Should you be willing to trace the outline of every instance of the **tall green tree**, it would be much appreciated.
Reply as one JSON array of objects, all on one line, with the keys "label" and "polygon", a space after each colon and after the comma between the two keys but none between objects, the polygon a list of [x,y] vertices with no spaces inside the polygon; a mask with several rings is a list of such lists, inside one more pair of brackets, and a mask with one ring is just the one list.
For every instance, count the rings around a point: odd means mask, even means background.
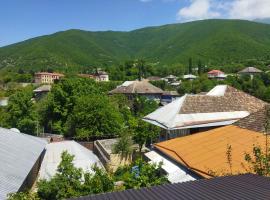
[{"label": "tall green tree", "polygon": [[189,64],[188,73],[191,74],[192,74],[193,71],[192,58],[189,58]]},{"label": "tall green tree", "polygon": [[120,133],[124,126],[124,122],[123,117],[121,114],[109,100],[108,96],[98,95],[93,95],[89,96],[83,96],[78,99],[74,108],[73,112],[70,116],[68,123],[69,131],[69,136],[74,136],[83,139],[88,139],[94,136],[114,136]]},{"label": "tall green tree", "polygon": [[6,124],[10,127],[18,128],[20,131],[28,134],[35,135],[36,133],[36,128],[38,123],[37,119],[38,120],[36,111],[35,106],[32,99],[33,96],[32,87],[28,87],[20,90],[14,94],[10,96],[8,105],[6,109],[7,114],[6,117]]}]

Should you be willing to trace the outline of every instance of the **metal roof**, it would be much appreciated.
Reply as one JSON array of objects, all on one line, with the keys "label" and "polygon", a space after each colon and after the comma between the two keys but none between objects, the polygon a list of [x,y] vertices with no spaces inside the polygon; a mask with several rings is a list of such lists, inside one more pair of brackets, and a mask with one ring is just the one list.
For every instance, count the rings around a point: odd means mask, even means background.
[{"label": "metal roof", "polygon": [[226,85],[218,85],[205,95],[185,95],[178,99],[160,108],[144,117],[143,120],[166,129],[169,130],[175,129],[179,129],[196,126],[199,127],[207,127],[209,123],[209,127],[215,125],[212,123],[219,123],[223,122],[227,125],[229,121],[236,122],[233,120],[238,120],[248,116],[251,113],[255,112],[264,107],[267,103],[236,89]]},{"label": "metal roof", "polygon": [[34,165],[44,149],[47,143],[45,140],[32,136],[21,133],[18,133],[4,128],[0,128],[0,199],[5,199],[7,194],[12,192],[16,192],[18,191]]},{"label": "metal roof", "polygon": [[35,92],[49,92],[50,91],[52,86],[50,85],[43,85],[39,87],[32,91]]},{"label": "metal roof", "polygon": [[61,161],[61,155],[63,151],[67,151],[70,154],[75,156],[73,162],[75,166],[83,169],[83,171],[92,172],[92,171],[91,167],[95,164],[99,167],[103,168],[103,166],[100,161],[94,153],[78,143],[74,141],[62,141],[64,142],[59,142],[51,143],[46,146],[46,151],[40,170],[40,179],[49,179],[56,174],[57,168]]},{"label": "metal roof", "polygon": [[134,189],[104,194],[95,195],[72,199],[85,200],[152,200],[215,200],[219,199],[226,200],[236,199],[255,200],[265,200],[269,199],[270,195],[270,178],[266,177],[257,176],[257,175],[246,174],[244,175],[221,177],[207,180],[205,179],[183,183],[172,184],[168,184],[146,188],[138,189],[139,190]]},{"label": "metal roof", "polygon": [[198,179],[189,173],[183,168],[181,168],[169,160],[165,158],[155,151],[151,151],[146,153],[145,152],[145,156],[150,160],[150,163],[160,164],[158,163],[162,162],[162,168],[166,173],[168,175],[168,179],[170,183],[178,183],[190,181]]},{"label": "metal roof", "polygon": [[[266,138],[264,134],[257,132],[241,128],[234,125],[230,125],[224,127],[218,128],[203,132],[183,137],[173,139],[155,144],[154,147],[160,151],[166,157],[171,159],[190,170],[206,178],[217,176],[221,176],[223,174],[232,174],[247,173],[250,166],[245,160],[245,153],[252,154],[254,145],[260,146],[263,150],[265,147],[265,142]],[[231,147],[231,167],[228,163],[226,155],[229,144]]]}]

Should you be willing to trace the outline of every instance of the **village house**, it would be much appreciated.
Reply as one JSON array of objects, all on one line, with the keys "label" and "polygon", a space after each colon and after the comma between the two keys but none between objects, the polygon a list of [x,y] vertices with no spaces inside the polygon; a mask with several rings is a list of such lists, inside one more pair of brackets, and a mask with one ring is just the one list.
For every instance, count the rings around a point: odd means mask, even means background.
[{"label": "village house", "polygon": [[57,168],[61,161],[61,155],[63,151],[67,151],[70,154],[75,156],[73,162],[74,166],[81,169],[86,172],[93,173],[92,167],[95,165],[100,168],[104,168],[102,164],[98,158],[94,153],[78,143],[74,141],[63,141],[59,142],[54,142],[46,145],[46,152],[42,163],[40,169],[39,175],[39,179],[44,179],[48,180],[56,174]]},{"label": "village house", "polygon": [[159,140],[161,141],[173,138],[192,134],[222,126],[229,125],[263,108],[267,103],[246,93],[245,93],[230,86],[224,85],[218,85],[206,94],[204,95],[191,95],[187,94],[169,104],[162,107],[144,117],[143,120],[157,126],[161,127],[162,129]]},{"label": "village house", "polygon": [[198,77],[197,76],[190,74],[186,74],[188,75],[184,75],[183,78],[185,80],[194,80]]},{"label": "village house", "polygon": [[166,104],[170,103],[180,97],[179,93],[176,91],[164,91],[164,93],[162,95],[161,99],[161,103],[162,105],[166,105]]},{"label": "village house", "polygon": [[138,189],[133,189],[117,192],[111,192],[103,194],[99,194],[76,198],[72,198],[69,200],[138,200],[188,200],[220,200],[218,199],[226,200],[239,199],[252,200],[257,199],[264,200],[269,199],[270,182],[270,178],[251,174],[246,174],[244,175],[230,176],[224,177],[220,177],[206,180],[202,180],[192,181],[187,183],[167,184],[156,186],[149,187]]},{"label": "village house", "polygon": [[169,75],[165,77],[162,79],[168,82],[171,83],[178,81],[177,80],[177,76],[171,75]]},{"label": "village house", "polygon": [[[228,174],[234,175],[238,174],[251,173],[250,166],[245,160],[245,154],[252,154],[254,145],[260,146],[263,149],[265,149],[266,141],[266,137],[270,137],[270,136],[265,135],[265,125],[267,118],[266,106],[260,110],[240,120],[233,124],[204,132],[174,139],[154,144],[154,150],[145,154],[151,162],[156,162],[157,157],[161,160],[164,159],[168,160],[167,162],[175,163],[182,171],[186,173],[182,180],[184,182],[189,175],[195,179],[207,178],[205,179],[221,176]],[[231,156],[229,162],[227,158],[229,146]],[[167,172],[170,176],[171,171],[167,170]]]},{"label": "village house", "polygon": [[109,77],[108,73],[104,71],[99,70],[95,73],[91,74],[79,74],[78,76],[86,78],[91,78],[98,82],[105,82],[109,81]]},{"label": "village house", "polygon": [[59,73],[55,73],[43,72],[37,72],[39,73],[35,73],[35,83],[40,84],[53,84],[55,80],[59,80],[60,78],[64,77],[64,75]]},{"label": "village house", "polygon": [[40,99],[50,92],[51,91],[51,87],[53,86],[50,85],[43,85],[33,90],[35,97],[35,99]]},{"label": "village house", "polygon": [[15,129],[7,130],[9,129],[0,128],[0,192],[0,199],[6,199],[9,193],[24,191],[30,189],[36,180],[38,173],[43,157],[45,151],[45,147],[47,143],[45,140],[29,135],[24,134]]},{"label": "village house", "polygon": [[135,80],[137,81],[125,81],[124,83],[108,93],[111,94],[123,94],[127,96],[129,100],[133,100],[136,95],[138,95],[146,97],[148,99],[153,100],[160,101],[161,97],[164,92],[163,90],[153,85],[146,80],[139,81]]},{"label": "village house", "polygon": [[252,80],[254,76],[262,73],[262,71],[254,67],[248,67],[238,72],[239,75],[247,75],[251,77]]},{"label": "village house", "polygon": [[208,74],[208,78],[212,79],[223,80],[228,76],[223,72],[219,70],[212,70],[207,73]]}]

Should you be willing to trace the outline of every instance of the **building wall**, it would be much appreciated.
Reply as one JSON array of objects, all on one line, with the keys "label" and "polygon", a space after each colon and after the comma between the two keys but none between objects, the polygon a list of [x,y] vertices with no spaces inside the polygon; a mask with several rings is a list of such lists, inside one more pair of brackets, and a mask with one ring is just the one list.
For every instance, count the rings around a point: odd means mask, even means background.
[{"label": "building wall", "polygon": [[59,74],[55,74],[51,73],[52,74],[44,73],[45,74],[39,73],[41,74],[35,74],[35,83],[42,84],[50,84],[54,83],[55,80],[59,80],[60,79],[60,75]]},{"label": "building wall", "polygon": [[39,157],[34,165],[26,178],[18,191],[18,192],[25,191],[31,189],[37,179],[37,178],[41,164],[45,154],[45,148]]}]

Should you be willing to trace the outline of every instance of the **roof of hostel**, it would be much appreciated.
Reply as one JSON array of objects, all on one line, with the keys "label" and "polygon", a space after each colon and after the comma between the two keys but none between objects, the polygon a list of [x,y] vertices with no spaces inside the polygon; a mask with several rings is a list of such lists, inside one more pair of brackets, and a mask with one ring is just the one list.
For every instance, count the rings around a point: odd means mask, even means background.
[{"label": "roof of hostel", "polygon": [[237,199],[254,200],[252,199],[260,200],[264,200],[269,199],[270,193],[270,178],[249,174],[244,175],[232,176],[214,178],[212,179],[205,179],[183,183],[172,184],[168,184],[146,188],[138,189],[132,189],[118,192],[114,192],[83,197],[79,198],[73,198],[71,199],[86,200],[153,200],[184,200],[188,199],[197,200],[214,200],[219,199],[226,200]]},{"label": "roof of hostel", "polygon": [[263,108],[267,105],[267,103],[255,97],[234,88],[230,86],[224,85],[218,85],[206,94],[204,95],[191,95],[187,94],[167,105],[156,110],[143,118],[146,121],[153,124],[169,130],[186,128],[222,125],[226,125],[231,124],[242,118],[247,117],[251,113],[255,112]]},{"label": "roof of hostel", "polygon": [[[167,156],[188,169],[206,178],[223,175],[228,173],[237,174],[250,172],[248,163],[245,160],[245,153],[252,153],[254,145],[258,145],[264,148],[266,136],[262,133],[242,128],[235,125],[230,125],[219,128],[213,129],[212,130],[183,137],[178,138],[155,144],[155,148]],[[229,146],[231,147],[231,170],[227,158],[227,154]]]}]

